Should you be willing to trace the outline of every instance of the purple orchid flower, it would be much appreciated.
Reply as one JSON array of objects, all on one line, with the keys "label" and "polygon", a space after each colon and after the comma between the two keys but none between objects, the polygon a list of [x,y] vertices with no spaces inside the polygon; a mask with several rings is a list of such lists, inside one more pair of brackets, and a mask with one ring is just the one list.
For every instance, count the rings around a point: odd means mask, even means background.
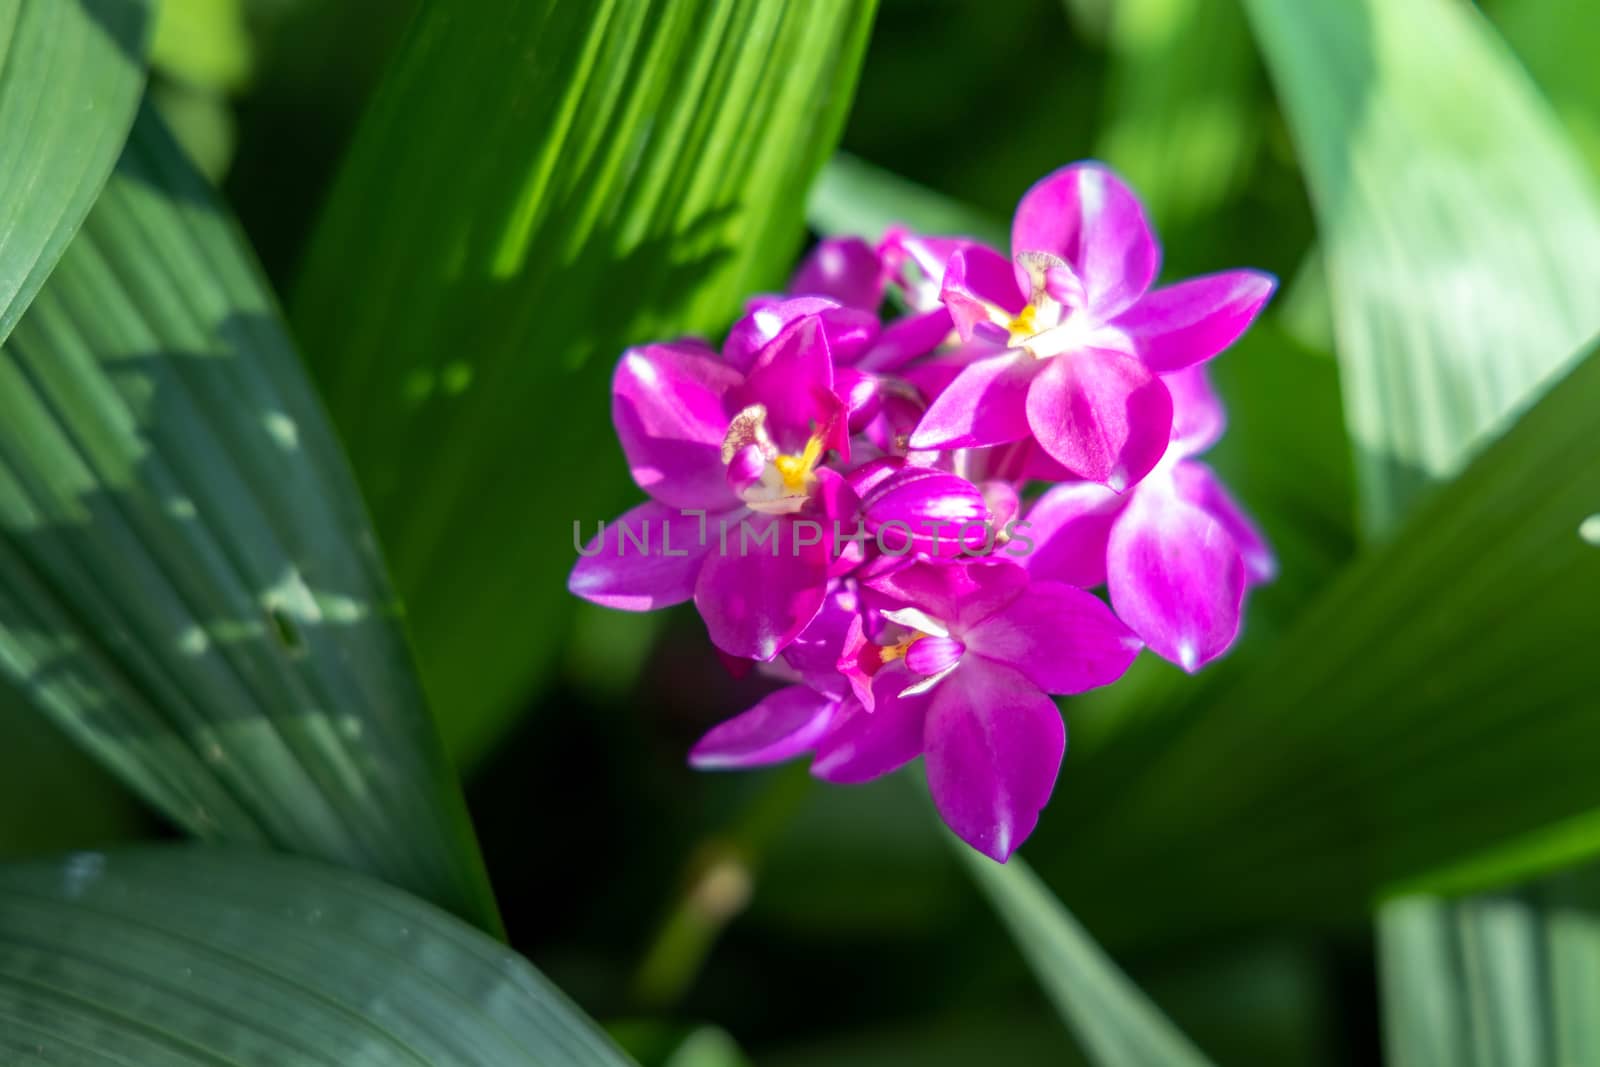
[{"label": "purple orchid flower", "polygon": [[1069,694],[1112,683],[1126,671],[1142,644],[1096,597],[1060,582],[1030,579],[1026,571],[1009,561],[989,559],[962,563],[916,563],[882,579],[858,594],[871,608],[852,613],[848,597],[818,623],[818,648],[838,647],[838,670],[831,676],[817,669],[815,652],[804,682],[776,692],[749,710],[711,730],[695,747],[690,759],[697,767],[746,767],[813,753],[812,774],[828,782],[851,783],[872,780],[924,755],[930,790],[943,819],[965,842],[1003,863],[1032,831],[1056,781],[1065,748],[1064,722],[1049,694]]},{"label": "purple orchid flower", "polygon": [[945,271],[942,294],[962,338],[1004,350],[971,363],[932,403],[909,443],[917,449],[998,445],[1030,437],[1072,474],[1120,492],[1144,477],[1163,456],[1171,431],[1172,401],[1159,376],[1209,359],[1237,339],[1268,300],[1276,284],[1271,276],[1247,269],[1218,273],[1150,291],[1159,266],[1159,250],[1136,196],[1109,168],[1093,162],[1070,165],[1037,182],[1024,196],[1013,220],[1011,261],[984,246],[971,245],[954,253]]},{"label": "purple orchid flower", "polygon": [[746,375],[697,342],[648,345],[625,352],[613,381],[613,418],[634,479],[653,499],[626,513],[590,543],[569,577],[569,590],[593,602],[626,610],[651,610],[694,599],[715,645],[731,655],[769,661],[811,621],[823,603],[833,553],[832,519],[854,514],[855,503],[841,475],[823,465],[828,453],[848,460],[842,401],[832,392],[832,366],[826,325],[812,315],[792,322],[758,353]]},{"label": "purple orchid flower", "polygon": [[1277,565],[1268,543],[1209,466],[1192,459],[1214,443],[1225,426],[1225,414],[1200,365],[1165,377],[1176,406],[1170,445],[1157,466],[1130,491],[1120,496],[1093,482],[1064,483],[1045,492],[1028,513],[1028,535],[1035,549],[1020,560],[1033,575],[1089,588],[1106,583],[1114,610],[1156,653],[1192,672],[1228,650],[1239,631],[1246,588],[1273,579]]}]

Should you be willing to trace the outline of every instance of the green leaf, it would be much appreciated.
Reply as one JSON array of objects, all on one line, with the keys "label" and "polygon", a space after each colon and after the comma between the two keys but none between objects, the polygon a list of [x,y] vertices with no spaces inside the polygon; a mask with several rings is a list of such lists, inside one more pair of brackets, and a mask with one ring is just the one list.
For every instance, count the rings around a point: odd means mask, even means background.
[{"label": "green leaf", "polygon": [[109,175],[132,123],[144,82],[143,52],[149,13],[144,0],[0,0],[0,144],[6,146],[0,160],[0,343],[5,340],[61,256]]},{"label": "green leaf", "polygon": [[119,1064],[370,1067],[399,1063],[502,1067],[623,1067],[630,1062],[526,960],[445,913],[390,887],[320,864],[245,850],[165,846],[104,853],[80,853],[58,860],[0,868],[0,1059],[9,1064],[71,1067]]},{"label": "green leaf", "polygon": [[1600,325],[1594,294],[1600,290],[1600,210],[1587,175],[1538,94],[1506,48],[1470,6],[1444,0],[1370,0],[1308,5],[1295,0],[1247,0],[1246,5],[1300,151],[1323,239],[1349,422],[1357,449],[1364,528],[1377,536],[1391,533],[1418,488],[1451,475],[1568,365],[1570,357]]},{"label": "green leaf", "polygon": [[471,757],[490,745],[527,689],[563,648],[571,616],[564,578],[574,559],[573,524],[610,518],[640,498],[626,482],[610,419],[607,383],[619,352],[630,342],[724,328],[751,293],[780,284],[801,243],[804,192],[837,138],[871,21],[874,0],[698,0],[672,5],[493,0],[477,4],[425,6],[366,117],[316,236],[293,306],[295,322],[362,482],[417,634],[424,673],[454,750]]},{"label": "green leaf", "polygon": [[1116,778],[1122,801],[1085,827],[1071,847],[1097,859],[1074,889],[1135,922],[1172,926],[1248,914],[1353,916],[1385,886],[1462,890],[1498,885],[1600,852],[1600,781],[1591,771],[1600,733],[1592,696],[1600,689],[1600,661],[1593,653],[1594,590],[1600,589],[1600,454],[1592,415],[1600,406],[1600,355],[1591,354],[1507,433],[1418,509],[1388,546],[1358,563],[1309,608],[1267,664],[1174,714],[1189,724],[1162,748],[1096,771]]},{"label": "green leaf", "polygon": [[110,768],[183,827],[205,837],[264,843],[370,871],[492,928],[497,920],[460,794],[424,705],[380,559],[344,459],[235,226],[148,109],[140,116],[116,173],[50,280],[0,353],[0,390],[7,412],[0,424],[0,673]]},{"label": "green leaf", "polygon": [[1121,971],[1019,857],[1014,856],[1005,864],[997,864],[952,839],[1051,999],[1078,1038],[1086,1054],[1097,1067],[1202,1067],[1210,1062]]},{"label": "green leaf", "polygon": [[1577,1065],[1600,1062],[1600,1017],[1593,1009],[1600,997],[1600,884],[1594,871],[1565,876],[1521,892],[1450,901],[1434,897],[1410,897],[1385,903],[1379,917],[1381,979],[1388,1062],[1396,1067],[1539,1067],[1553,1063]]}]

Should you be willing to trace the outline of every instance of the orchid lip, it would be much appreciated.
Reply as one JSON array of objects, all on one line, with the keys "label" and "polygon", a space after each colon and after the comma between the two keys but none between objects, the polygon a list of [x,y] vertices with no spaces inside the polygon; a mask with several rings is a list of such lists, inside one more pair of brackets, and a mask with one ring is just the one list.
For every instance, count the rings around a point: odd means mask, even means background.
[{"label": "orchid lip", "polygon": [[[801,509],[810,498],[816,479],[816,471],[826,451],[823,435],[819,432],[813,433],[799,454],[785,454],[779,452],[766,427],[767,411],[762,404],[748,406],[733,417],[721,448],[721,459],[729,469],[730,482],[744,503],[753,510],[767,514],[791,514]],[[756,456],[765,461],[758,469],[753,469]]]}]

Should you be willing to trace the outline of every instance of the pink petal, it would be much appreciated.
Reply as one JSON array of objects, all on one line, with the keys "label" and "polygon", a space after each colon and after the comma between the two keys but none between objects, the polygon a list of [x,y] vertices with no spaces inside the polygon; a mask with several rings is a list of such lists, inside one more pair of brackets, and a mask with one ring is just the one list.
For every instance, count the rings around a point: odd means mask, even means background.
[{"label": "pink petal", "polygon": [[1204,452],[1220,438],[1226,427],[1226,412],[1210,381],[1207,369],[1202,363],[1161,377],[1167,387],[1173,403],[1172,449],[1180,455],[1189,456]]},{"label": "pink petal", "polygon": [[776,338],[760,352],[744,384],[730,392],[730,399],[736,411],[759,403],[767,412],[766,429],[781,452],[800,454],[814,431],[845,430],[847,421],[844,403],[833,392],[833,361],[824,325],[817,316],[807,316],[784,326]]},{"label": "pink petal", "polygon": [[[606,526],[603,535],[590,540],[570,574],[567,587],[571,593],[604,607],[632,611],[650,611],[684,602],[693,597],[696,581],[708,554],[715,546],[717,524],[737,516],[739,510],[712,516],[684,515],[677,509],[652,501],[634,508]],[[709,534],[704,545],[700,540],[703,521]]]},{"label": "pink petal", "polygon": [[[1022,197],[1012,224],[1012,255],[1030,251],[1047,252],[1065,260],[1084,287],[1087,305],[1099,321],[1107,321],[1134,303],[1148,289],[1159,268],[1160,252],[1137,197],[1115,173],[1101,163],[1087,162],[1063,167],[1038,182]],[[1026,290],[1028,273],[1020,266],[1015,268],[1016,284]]]},{"label": "pink petal", "polygon": [[1119,492],[1138,481],[1155,466],[1167,449],[1172,428],[1172,402],[1166,387],[1135,358],[1105,349],[1082,349],[1045,360],[1046,367],[1029,388],[1026,405],[1029,425],[1044,451],[1078,477],[1107,485]]},{"label": "pink petal", "polygon": [[[825,598],[830,558],[826,520],[749,512],[741,521],[727,524],[725,548],[715,528],[710,533],[711,548],[694,587],[694,599],[714,645],[733,655],[769,662],[814,620]],[[807,545],[813,533],[820,533],[820,539]]]},{"label": "pink petal", "polygon": [[987,524],[988,510],[980,490],[967,480],[949,472],[926,467],[902,466],[876,481],[861,497],[861,513],[866,527],[887,554],[902,554],[914,550],[922,554],[956,556],[963,545],[975,554],[986,545],[993,534]]},{"label": "pink petal", "polygon": [[1229,492],[1221,480],[1208,465],[1186,460],[1174,468],[1174,478],[1180,495],[1219,522],[1233,541],[1245,565],[1248,584],[1262,584],[1272,581],[1277,576],[1277,561],[1268,541],[1248,514]]},{"label": "pink petal", "polygon": [[736,502],[725,482],[720,450],[731,416],[725,398],[742,381],[739,373],[722,363],[710,349],[692,341],[639,346],[625,351],[613,379],[613,420],[635,482],[661,502],[684,508],[726,508]]},{"label": "pink petal", "polygon": [[887,373],[898,369],[913,360],[932,352],[942,344],[955,328],[949,312],[943,305],[933,310],[911,314],[895,320],[884,327],[876,343],[857,363],[861,368],[881,373]]},{"label": "pink petal", "polygon": [[1090,482],[1073,482],[1055,486],[1042,495],[1014,531],[1011,543],[1002,551],[1016,559],[1036,578],[1052,579],[1085,589],[1105,583],[1107,551],[1111,528],[1125,500],[1104,486]]},{"label": "pink petal", "polygon": [[1110,684],[1123,676],[1143,644],[1096,596],[1060,582],[1034,580],[1025,594],[966,633],[968,653],[1014,668],[1047,693],[1067,695]]},{"label": "pink petal", "polygon": [[847,307],[875,313],[883,302],[886,278],[884,265],[877,251],[859,237],[822,239],[802,262],[788,285],[788,292],[797,295],[816,295],[832,298]]},{"label": "pink petal", "polygon": [[904,660],[907,669],[914,675],[926,678],[939,675],[957,664],[965,653],[966,647],[960,640],[950,637],[926,636],[915,641],[906,649]]},{"label": "pink petal", "polygon": [[1158,654],[1191,672],[1225,652],[1238,632],[1246,574],[1239,552],[1226,529],[1206,512],[1182,499],[1171,484],[1141,485],[1113,528],[1108,551],[1108,589],[1115,612]]},{"label": "pink petal", "polygon": [[699,769],[745,768],[780,762],[811,751],[830,726],[839,707],[838,699],[815,691],[803,685],[795,685],[776,691],[743,713],[714,727],[690,750],[689,763]]},{"label": "pink petal", "polygon": [[868,590],[894,605],[913,607],[948,626],[957,635],[998,611],[1024,593],[1028,583],[1028,573],[1015,563],[989,557],[960,562],[920,562],[872,579]]},{"label": "pink petal", "polygon": [[853,701],[831,731],[819,742],[810,773],[822,780],[842,784],[853,784],[872,780],[899,768],[922,753],[925,719],[931,698],[928,694],[898,695],[915,680],[899,663],[879,671],[873,682],[874,708],[869,711]]},{"label": "pink petal", "polygon": [[1140,356],[1151,370],[1164,374],[1210,359],[1238,340],[1270,298],[1277,284],[1273,276],[1252,270],[1235,270],[1195,278],[1149,293],[1117,317],[1115,325],[1124,331],[1134,342]]},{"label": "pink petal", "polygon": [[912,435],[910,445],[913,449],[958,448],[1004,444],[1030,435],[1028,408],[1031,385],[1047,367],[1021,350],[1012,350],[968,364],[935,398]]},{"label": "pink petal", "polygon": [[933,799],[945,823],[969,845],[1003,863],[1031,832],[1052,791],[1065,750],[1065,727],[1056,705],[1020,672],[971,656],[934,689],[924,734],[927,776]]},{"label": "pink petal", "polygon": [[1010,262],[994,251],[978,244],[959,249],[951,258],[944,274],[941,296],[962,339],[969,342],[982,326],[1003,326],[1023,310],[1027,302],[1028,284],[1018,282]]},{"label": "pink petal", "polygon": [[783,660],[792,668],[815,690],[841,696],[847,691],[846,681],[836,666],[853,624],[859,628],[857,596],[853,590],[840,585],[827,595],[821,611],[783,651]]},{"label": "pink petal", "polygon": [[879,336],[879,323],[876,314],[840,306],[835,300],[820,296],[800,296],[791,298],[753,302],[747,314],[735,323],[724,342],[722,355],[725,362],[743,372],[749,371],[765,348],[787,327],[804,318],[816,318],[820,323],[838,360],[845,361],[865,352]]}]

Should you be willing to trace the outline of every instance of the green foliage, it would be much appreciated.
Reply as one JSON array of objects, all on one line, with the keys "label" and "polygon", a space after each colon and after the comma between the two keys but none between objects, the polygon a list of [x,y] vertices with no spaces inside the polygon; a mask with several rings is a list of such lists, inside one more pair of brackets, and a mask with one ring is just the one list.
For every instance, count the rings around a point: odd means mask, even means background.
[{"label": "green foliage", "polygon": [[1453,474],[1470,454],[1496,436],[1600,326],[1592,295],[1600,288],[1600,214],[1590,182],[1543,102],[1504,46],[1469,7],[1442,0],[1305,5],[1294,0],[1245,0],[1300,151],[1323,239],[1350,429],[1357,450],[1364,529],[1380,537],[1393,530],[1418,487]]},{"label": "green foliage", "polygon": [[0,132],[6,139],[0,164],[0,342],[8,336],[61,255],[104,184],[132,122],[144,81],[142,54],[148,30],[148,6],[141,0],[53,0],[47,3],[7,0],[0,1]]},{"label": "green foliage", "polygon": [[572,523],[612,517],[628,502],[607,409],[606,383],[616,355],[629,341],[723,328],[749,293],[780,284],[800,244],[804,192],[838,136],[874,7],[872,0],[765,3],[713,0],[664,5],[547,0],[536,4],[426,7],[374,101],[331,198],[293,302],[294,320],[360,478],[417,634],[424,675],[454,750],[471,758],[494,742],[525,690],[562,649],[572,606],[563,582],[571,561]]},{"label": "green foliage", "polygon": [[959,843],[954,844],[990,899],[1040,981],[1096,1067],[1205,1067],[1210,1061],[1183,1036],[1103,952],[1019,857],[999,865]]},{"label": "green foliage", "polygon": [[1429,897],[1409,897],[1384,904],[1378,921],[1388,1062],[1394,1067],[1538,1067],[1545,1064],[1587,1064],[1600,1060],[1600,1017],[1593,1009],[1600,995],[1600,886],[1593,872],[1560,877],[1525,891],[1452,901]]},{"label": "green foliage", "polygon": [[454,918],[404,893],[356,875],[308,862],[244,850],[169,846],[105,853],[81,852],[56,860],[0,867],[0,1058],[19,1067],[82,1067],[121,1064],[272,1066],[311,1064],[368,1067],[401,1063],[501,1067],[624,1067],[630,1062],[522,957]]},{"label": "green foliage", "polygon": [[57,269],[0,354],[0,389],[8,399],[0,439],[0,662],[10,683],[177,823],[200,836],[270,844],[373,872],[490,927],[497,921],[457,783],[443,757],[420,693],[377,550],[342,456],[246,249],[211,192],[147,110],[140,119],[115,175]]}]

